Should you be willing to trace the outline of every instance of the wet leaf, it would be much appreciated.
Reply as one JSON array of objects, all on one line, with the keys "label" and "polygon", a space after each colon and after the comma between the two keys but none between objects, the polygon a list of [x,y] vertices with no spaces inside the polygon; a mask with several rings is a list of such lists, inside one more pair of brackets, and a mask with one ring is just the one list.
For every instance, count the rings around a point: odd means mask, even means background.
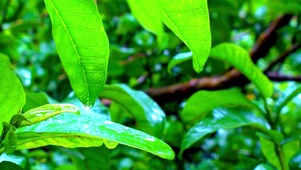
[{"label": "wet leaf", "polygon": [[107,120],[97,114],[91,113],[82,113],[79,115],[68,113],[62,114],[39,123],[17,129],[16,133],[18,138],[17,150],[35,148],[48,145],[55,145],[69,148],[82,147],[90,147],[101,146],[103,143],[103,139],[136,148],[152,153],[166,159],[174,159],[174,153],[170,147],[167,144],[160,140],[143,132],[129,128],[124,126]]},{"label": "wet leaf", "polygon": [[163,22],[188,46],[191,51],[193,55],[193,67],[196,72],[200,72],[203,68],[206,61],[209,55],[211,46],[211,40],[210,25],[208,9],[206,0],[194,1],[180,0],[176,1],[168,0],[156,0],[157,4],[161,10],[160,15]]},{"label": "wet leaf", "polygon": [[163,110],[159,106],[159,105],[143,92],[134,90],[123,84],[118,85],[106,85],[103,91],[100,95],[100,97],[112,100],[114,102],[123,108],[134,117],[137,123],[138,128],[143,131],[151,135],[158,137],[162,137],[164,128],[165,120],[165,114]]},{"label": "wet leaf", "polygon": [[229,90],[207,91],[202,90],[195,93],[188,99],[186,103],[184,108],[180,114],[181,117],[186,123],[193,124],[198,121],[202,119],[210,112],[215,108],[220,107],[230,107],[230,108],[242,106],[250,108],[257,108],[257,106],[255,105],[246,98],[241,92],[236,89],[229,89]]},{"label": "wet leaf", "polygon": [[93,106],[106,81],[109,52],[109,45],[107,36],[104,30],[100,16],[95,3],[93,0],[44,0],[47,9],[52,22],[52,33],[56,44],[57,50],[65,70],[69,78],[72,88],[77,96],[83,104],[89,107]]},{"label": "wet leaf", "polygon": [[205,136],[206,135],[210,133],[212,133],[220,129],[228,129],[240,127],[245,126],[254,126],[260,129],[266,129],[267,123],[265,119],[259,115],[254,112],[254,110],[252,110],[242,107],[238,108],[222,108],[214,109],[211,117],[207,117],[202,120],[197,124],[191,128],[189,130],[185,135],[181,143],[181,150],[179,156],[181,157],[184,150],[190,147]]},{"label": "wet leaf", "polygon": [[48,104],[32,109],[31,109],[24,113],[23,116],[24,116],[29,120],[22,123],[22,126],[28,126],[48,119],[55,116],[66,112],[79,114],[79,111],[77,107],[73,105],[69,104]]}]

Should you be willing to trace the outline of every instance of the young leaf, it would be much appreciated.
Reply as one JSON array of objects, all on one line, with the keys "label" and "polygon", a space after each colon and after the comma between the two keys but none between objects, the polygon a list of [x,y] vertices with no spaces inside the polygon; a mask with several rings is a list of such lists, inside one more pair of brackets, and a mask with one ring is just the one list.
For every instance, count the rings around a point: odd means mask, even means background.
[{"label": "young leaf", "polygon": [[275,111],[276,113],[280,113],[280,112],[285,105],[295,97],[299,94],[301,93],[301,86],[297,85],[295,86],[289,87],[284,91],[282,96],[276,101],[275,107]]},{"label": "young leaf", "polygon": [[25,93],[24,93],[22,85],[17,77],[14,73],[10,68],[10,67],[5,60],[0,59],[0,78],[1,76],[0,83],[0,104],[1,102],[0,109],[0,134],[2,133],[3,127],[2,122],[10,122],[10,120],[13,116],[13,115],[18,113],[21,109],[25,102]]},{"label": "young leaf", "polygon": [[184,108],[180,114],[181,118],[186,122],[190,124],[193,124],[198,121],[202,119],[211,111],[215,108],[218,107],[237,107],[242,106],[250,108],[258,108],[254,104],[247,99],[242,93],[234,89],[233,89],[228,90],[208,91],[199,91],[193,94],[187,101]]},{"label": "young leaf", "polygon": [[79,111],[78,108],[76,106],[69,104],[47,104],[42,106],[29,110],[23,114],[28,120],[29,121],[24,121],[21,126],[27,126],[43,121],[60,114],[66,112],[73,113],[77,113],[78,115]]},{"label": "young leaf", "polygon": [[262,117],[254,113],[249,109],[240,107],[240,109],[236,108],[237,109],[223,108],[215,109],[214,108],[212,117],[207,117],[191,128],[185,135],[181,143],[181,148],[179,156],[181,157],[184,150],[190,147],[206,135],[206,134],[215,132],[219,129],[228,129],[240,127],[249,125],[250,126],[254,126],[260,129],[266,129],[267,124],[266,120]]},{"label": "young leaf", "polygon": [[62,62],[64,68],[70,80],[71,86],[77,96],[84,105],[91,107],[102,90],[106,80],[109,51],[109,45],[107,36],[104,30],[102,22],[95,3],[93,0],[44,0],[52,22],[52,29],[53,37],[55,41],[58,53]]},{"label": "young leaf", "polygon": [[164,47],[163,41],[164,35],[164,30],[163,23],[160,18],[158,13],[157,13],[153,11],[158,11],[157,6],[155,1],[135,0],[127,0],[127,2],[134,17],[138,20],[142,27],[149,31],[153,33],[157,36],[158,43],[160,47]]},{"label": "young leaf", "polygon": [[134,117],[138,125],[139,129],[149,134],[161,138],[163,133],[165,121],[165,115],[164,111],[160,108],[158,104],[154,102],[151,98],[144,93],[140,91],[136,91],[131,89],[127,86],[123,84],[119,85],[106,85],[103,91],[99,96],[103,98],[109,99],[116,103],[125,109]]},{"label": "young leaf", "polygon": [[99,146],[103,144],[103,139],[143,150],[159,156],[166,159],[174,159],[174,153],[170,147],[167,144],[160,140],[143,132],[135,130],[113,122],[105,120],[97,114],[91,113],[87,114],[82,112],[80,116],[75,114],[67,113],[62,114],[39,123],[17,129],[16,133],[18,137],[18,142],[17,149],[28,149],[48,145],[56,145],[70,148],[79,147],[86,147]]},{"label": "young leaf", "polygon": [[216,46],[211,49],[210,56],[213,57],[223,60],[224,60],[230,63],[246,76],[249,80],[255,84],[255,85],[263,95],[265,97],[271,97],[271,96],[273,92],[273,85],[265,75],[255,66],[250,58],[250,57],[246,50],[236,45],[229,43],[223,43]]},{"label": "young leaf", "polygon": [[180,0],[175,1],[171,0],[156,0],[158,6],[161,11],[160,14],[162,21],[187,45],[193,54],[193,67],[197,73],[202,70],[205,63],[209,55],[211,44],[211,40],[210,25],[208,9],[207,4],[207,0],[194,1]]}]

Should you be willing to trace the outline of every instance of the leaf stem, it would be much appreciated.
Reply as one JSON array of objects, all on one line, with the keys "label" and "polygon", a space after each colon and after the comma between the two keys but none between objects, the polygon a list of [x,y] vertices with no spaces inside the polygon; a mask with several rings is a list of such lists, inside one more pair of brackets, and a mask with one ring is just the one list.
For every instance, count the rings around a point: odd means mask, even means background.
[{"label": "leaf stem", "polygon": [[272,113],[265,98],[262,96],[263,101],[264,105],[265,113],[266,111],[266,116],[265,116],[267,120],[271,126],[272,129],[276,129],[276,127],[275,123],[273,119]]}]

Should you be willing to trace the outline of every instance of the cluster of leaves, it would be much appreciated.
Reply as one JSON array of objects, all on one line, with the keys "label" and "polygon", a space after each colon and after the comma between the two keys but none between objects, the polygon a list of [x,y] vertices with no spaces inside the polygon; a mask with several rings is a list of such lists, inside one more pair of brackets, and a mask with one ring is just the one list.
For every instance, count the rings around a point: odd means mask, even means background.
[{"label": "cluster of leaves", "polygon": [[[24,0],[5,0],[0,2],[0,72],[1,76],[0,83],[1,120],[0,129],[0,169],[10,168],[23,169],[106,169],[197,169],[288,169],[300,168],[300,128],[297,124],[301,117],[298,113],[298,97],[301,87],[294,83],[273,84],[252,61],[247,51],[253,47],[259,36],[272,20],[280,14],[292,13],[295,17],[288,26],[279,31],[284,38],[278,40],[264,60],[259,61],[260,68],[266,67],[270,61],[288,47],[300,40],[298,23],[301,10],[297,2],[283,0],[272,3],[265,1],[233,1],[179,0],[175,1],[163,0],[144,1],[140,0],[97,1],[89,0],[44,0],[44,3],[36,0],[28,2]],[[180,103],[176,102],[166,103],[160,106],[149,96],[140,90],[184,82],[192,78],[216,75],[228,70],[232,65],[253,83],[242,90],[235,88],[212,91],[200,90]],[[286,74],[298,74],[297,66],[301,63],[291,58],[277,69]]]}]

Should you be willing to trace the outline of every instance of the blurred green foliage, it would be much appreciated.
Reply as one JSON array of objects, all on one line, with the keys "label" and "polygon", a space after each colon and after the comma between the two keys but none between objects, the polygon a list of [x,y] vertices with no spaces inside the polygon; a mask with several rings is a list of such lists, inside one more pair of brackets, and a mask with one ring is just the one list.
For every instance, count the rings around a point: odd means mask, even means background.
[{"label": "blurred green foliage", "polygon": [[[275,165],[266,158],[260,147],[265,142],[260,142],[255,130],[249,127],[240,127],[233,129],[220,129],[206,135],[191,147],[184,151],[182,159],[176,157],[174,161],[164,160],[146,152],[124,146],[119,146],[113,150],[109,150],[105,147],[68,149],[54,146],[47,146],[39,149],[16,151],[13,155],[1,154],[0,159],[0,168],[9,166],[3,160],[15,162],[8,167],[19,165],[24,169],[41,170],[53,169],[57,170],[94,169],[117,169],[121,170],[134,169],[189,169],[193,170],[208,169],[257,169],[276,169]],[[192,69],[190,59],[172,68],[169,75],[167,67],[170,60],[177,54],[190,51],[182,41],[165,26],[166,37],[160,42],[167,45],[164,49],[158,43],[156,35],[144,29],[130,11],[126,0],[98,0],[97,4],[110,44],[110,54],[107,80],[106,84],[123,83],[136,90],[144,90],[154,87],[162,87],[173,84],[189,81],[190,79],[221,74],[230,68],[229,64],[216,59],[210,58],[207,62],[203,71],[198,74]],[[0,57],[10,61],[12,68],[21,81],[28,96],[32,92],[44,92],[53,99],[44,98],[46,100],[55,100],[60,102],[68,96],[72,90],[68,79],[59,59],[51,34],[51,23],[44,5],[43,1],[33,0],[0,0]],[[289,24],[278,31],[280,37],[265,58],[260,59],[257,64],[259,68],[263,69],[286,49],[296,43],[301,43],[301,4],[299,0],[234,0],[208,0],[212,41],[212,46],[225,42],[232,42],[248,50],[252,49],[259,36],[269,25],[274,19],[280,15],[289,13],[294,15]],[[191,125],[186,124],[179,116],[186,101],[180,103],[167,103],[161,107],[167,115],[162,139],[170,145],[177,154],[179,154],[181,142]],[[301,98],[298,94],[281,109],[279,115],[279,122],[276,126],[285,139],[300,141],[301,131],[300,123],[301,119]],[[290,76],[296,76],[301,74],[301,50],[298,50],[272,70]],[[112,104],[108,110],[117,114],[111,116],[118,122],[131,127],[135,127],[137,122],[125,111]],[[282,95],[289,92],[284,91],[299,83],[293,82],[274,83],[275,94],[266,101],[270,106],[274,106],[277,99]],[[296,153],[290,154],[292,158],[286,161],[291,169],[301,169],[300,161],[301,154],[299,145],[293,145],[284,151],[288,152],[293,148]],[[265,107],[254,86],[249,85],[242,91],[256,104],[261,108]]]}]

